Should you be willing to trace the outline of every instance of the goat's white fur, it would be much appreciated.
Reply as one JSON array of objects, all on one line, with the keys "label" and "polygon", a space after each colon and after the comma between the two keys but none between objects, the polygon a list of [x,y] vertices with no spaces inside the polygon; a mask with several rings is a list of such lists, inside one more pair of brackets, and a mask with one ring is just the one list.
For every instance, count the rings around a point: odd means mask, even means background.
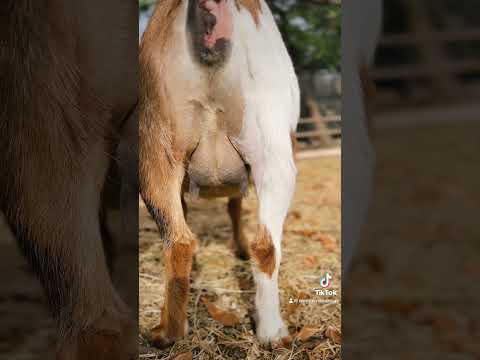
[{"label": "goat's white fur", "polygon": [[253,271],[257,288],[255,300],[257,313],[257,336],[261,342],[274,342],[289,334],[281,318],[278,284],[278,274],[281,257],[281,245],[283,224],[294,193],[296,172],[290,135],[296,129],[300,108],[300,97],[298,83],[292,63],[270,10],[263,0],[259,27],[257,28],[250,14],[244,10],[239,12],[235,8],[233,48],[231,64],[235,69],[244,69],[241,73],[241,84],[246,103],[244,123],[240,137],[235,141],[240,151],[251,166],[253,179],[259,203],[259,223],[265,225],[272,237],[275,249],[276,266],[271,278],[253,266]]}]

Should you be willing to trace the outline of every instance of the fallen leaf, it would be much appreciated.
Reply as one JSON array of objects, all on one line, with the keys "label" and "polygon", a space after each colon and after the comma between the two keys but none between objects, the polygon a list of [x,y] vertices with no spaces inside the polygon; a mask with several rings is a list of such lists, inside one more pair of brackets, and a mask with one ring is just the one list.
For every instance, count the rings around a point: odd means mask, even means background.
[{"label": "fallen leaf", "polygon": [[480,268],[479,264],[471,262],[464,265],[464,271],[469,275],[480,275]]},{"label": "fallen leaf", "polygon": [[437,312],[432,318],[432,325],[434,329],[441,333],[448,334],[452,333],[453,334],[457,334],[462,331],[466,331],[468,327],[468,321],[452,314],[448,314],[443,312]]},{"label": "fallen leaf", "polygon": [[221,323],[225,326],[230,326],[228,327],[234,326],[240,322],[240,321],[237,315],[231,312],[226,311],[219,308],[214,304],[212,303],[207,303],[207,308],[209,313],[213,319]]},{"label": "fallen leaf", "polygon": [[303,237],[307,237],[309,238],[313,236],[316,232],[314,231],[302,229],[300,230],[291,230],[292,233],[303,236]]},{"label": "fallen leaf", "polygon": [[303,342],[308,340],[311,337],[316,334],[319,330],[320,329],[308,326],[304,326],[297,335],[296,338]]},{"label": "fallen leaf", "polygon": [[320,232],[316,232],[312,237],[312,239],[321,242],[325,250],[329,251],[334,252],[339,250],[339,247],[335,240],[330,237],[330,236]]},{"label": "fallen leaf", "polygon": [[238,282],[239,288],[241,290],[247,290],[252,289],[253,285],[251,280],[247,278],[240,278]]},{"label": "fallen leaf", "polygon": [[306,256],[304,259],[304,264],[309,268],[315,268],[317,265],[317,258],[314,256]]},{"label": "fallen leaf", "polygon": [[436,204],[440,202],[444,196],[442,189],[438,185],[435,187],[430,184],[427,185],[422,185],[418,186],[413,193],[410,198],[414,204],[418,206],[423,205],[429,205]]},{"label": "fallen leaf", "polygon": [[338,197],[329,195],[331,196],[325,196],[320,200],[319,204],[324,205],[334,205],[340,202],[338,198]]},{"label": "fallen leaf", "polygon": [[291,216],[296,219],[301,219],[301,213],[297,210],[292,210],[290,213]]},{"label": "fallen leaf", "polygon": [[272,344],[272,349],[291,349],[292,345],[292,338],[289,336],[288,336],[281,338],[279,341]]},{"label": "fallen leaf", "polygon": [[193,358],[193,356],[191,352],[185,352],[177,355],[174,359],[175,360],[192,360]]},{"label": "fallen leaf", "polygon": [[339,330],[333,327],[328,327],[325,332],[326,337],[332,341],[337,344],[341,344],[341,334]]}]

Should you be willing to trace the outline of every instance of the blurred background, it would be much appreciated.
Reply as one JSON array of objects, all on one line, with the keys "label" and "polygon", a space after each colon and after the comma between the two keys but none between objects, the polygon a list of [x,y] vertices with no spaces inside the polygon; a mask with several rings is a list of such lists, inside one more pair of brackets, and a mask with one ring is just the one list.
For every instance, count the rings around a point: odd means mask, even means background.
[{"label": "blurred background", "polygon": [[[465,105],[477,99],[480,88],[480,27],[480,3],[476,1],[464,1],[444,0],[436,1],[390,0],[384,4],[384,32],[378,47],[375,67],[371,74],[377,85],[377,95],[375,100],[378,114],[384,115],[402,110],[451,106],[461,104]],[[377,121],[380,126],[389,124],[382,124],[383,116]]]},{"label": "blurred background", "polygon": [[383,34],[379,42],[374,66],[370,74],[376,85],[373,116],[375,130],[373,140],[376,158],[372,199],[365,233],[354,260],[350,274],[345,274],[342,309],[343,355],[345,359],[478,359],[480,355],[480,289],[477,285],[480,272],[480,229],[478,225],[480,190],[480,120],[480,2],[472,0],[384,0]]}]

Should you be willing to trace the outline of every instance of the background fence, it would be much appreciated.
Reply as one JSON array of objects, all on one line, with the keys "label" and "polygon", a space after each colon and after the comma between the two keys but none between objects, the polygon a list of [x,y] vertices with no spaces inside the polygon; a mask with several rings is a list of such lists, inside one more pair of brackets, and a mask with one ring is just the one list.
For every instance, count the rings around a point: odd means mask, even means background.
[{"label": "background fence", "polygon": [[[388,114],[395,114],[398,110],[416,112],[428,109],[437,109],[452,106],[460,107],[478,95],[480,88],[480,27],[475,26],[475,22],[469,21],[468,8],[464,8],[463,12],[454,11],[446,0],[440,0],[433,4],[427,1],[409,0],[395,0],[395,6],[385,6],[385,20],[392,28],[385,30],[378,47],[376,65],[371,72],[371,76],[377,85],[375,104],[377,116],[377,126],[385,125],[378,122],[388,122]],[[402,17],[401,21],[390,25],[395,17]],[[437,111],[429,116],[438,116],[442,111]]]}]

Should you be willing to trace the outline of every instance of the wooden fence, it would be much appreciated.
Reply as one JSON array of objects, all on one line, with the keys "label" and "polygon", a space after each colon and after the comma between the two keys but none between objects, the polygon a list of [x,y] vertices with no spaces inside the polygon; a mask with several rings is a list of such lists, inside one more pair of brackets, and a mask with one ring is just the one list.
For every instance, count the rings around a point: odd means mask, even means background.
[{"label": "wooden fence", "polygon": [[[421,104],[442,104],[462,100],[469,95],[469,89],[478,91],[478,83],[471,87],[467,87],[462,75],[475,73],[480,74],[480,59],[461,57],[447,50],[450,44],[460,44],[475,41],[480,41],[480,27],[473,28],[458,24],[458,21],[449,23],[442,31],[435,26],[432,16],[427,7],[427,2],[415,0],[407,0],[403,2],[406,9],[408,29],[401,33],[383,35],[378,48],[386,48],[409,49],[410,53],[415,55],[412,63],[373,67],[371,74],[372,79],[383,85],[378,88],[377,107],[382,111],[386,111],[395,106],[403,107],[414,106]],[[403,94],[396,88],[393,88],[401,82],[405,90]],[[448,21],[448,12],[444,15]]]},{"label": "wooden fence", "polygon": [[298,140],[303,139],[317,139],[328,142],[341,137],[341,117],[338,115],[332,115],[323,117],[319,120],[314,118],[304,118],[300,119],[299,124],[310,124],[316,130],[301,131],[297,132],[296,136]]},{"label": "wooden fence", "polygon": [[296,134],[298,147],[300,151],[305,151],[326,148],[338,147],[341,139],[341,119],[340,115],[331,115],[327,116],[316,116],[299,119],[299,129]]}]

